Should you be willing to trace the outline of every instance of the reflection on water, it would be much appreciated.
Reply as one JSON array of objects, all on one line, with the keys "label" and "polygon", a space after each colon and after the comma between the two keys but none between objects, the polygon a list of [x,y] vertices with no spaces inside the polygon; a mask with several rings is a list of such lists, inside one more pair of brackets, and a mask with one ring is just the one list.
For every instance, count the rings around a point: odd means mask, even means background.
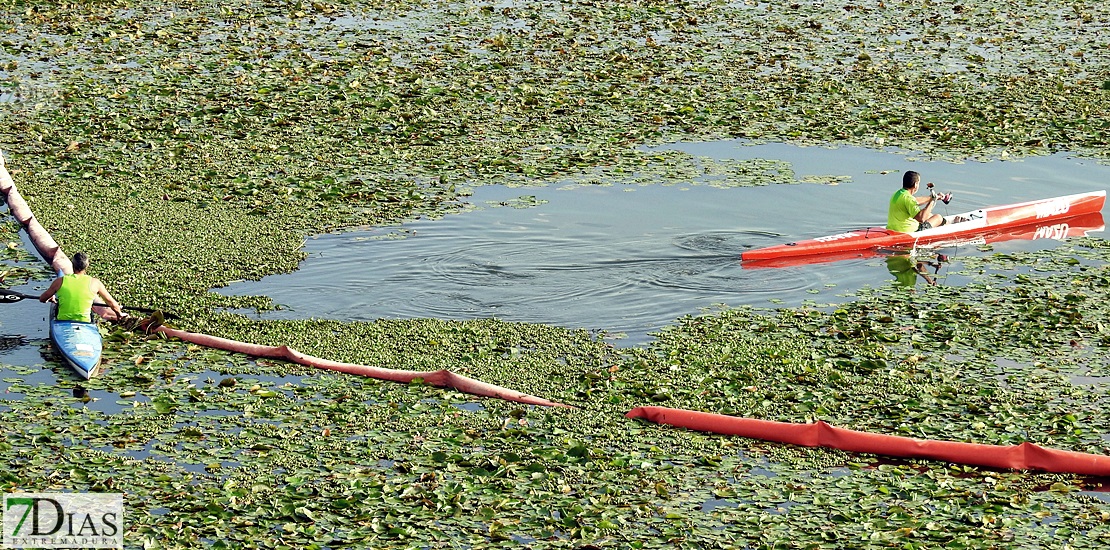
[{"label": "reflection on water", "polygon": [[[714,187],[711,177],[683,186],[577,186],[513,189],[494,186],[478,188],[471,200],[479,209],[438,220],[420,220],[395,228],[318,236],[307,243],[308,258],[296,273],[236,284],[218,291],[230,294],[265,294],[289,309],[264,314],[265,318],[326,318],[346,320],[429,317],[463,319],[491,317],[628,334],[622,344],[640,344],[676,318],[719,305],[793,305],[842,301],[846,293],[903,279],[878,258],[769,269],[744,269],[737,260],[742,250],[885,223],[888,196],[900,186],[902,170],[915,169],[940,190],[956,194],[947,215],[992,205],[1102,189],[1110,174],[1110,166],[1060,155],[1009,162],[955,164],[912,160],[905,155],[854,148],[830,149],[777,145],[744,146],[737,141],[669,146],[705,159],[781,159],[789,162],[798,181],[827,181],[837,185],[804,184],[738,188]],[[999,243],[998,250],[1026,250],[1055,246],[1054,240]],[[535,205],[513,209],[500,204]]]},{"label": "reflection on water", "polygon": [[932,259],[906,254],[891,254],[885,258],[887,269],[894,278],[895,284],[904,288],[912,288],[920,281],[927,284],[934,285],[938,284],[938,275],[944,266],[939,258]]}]

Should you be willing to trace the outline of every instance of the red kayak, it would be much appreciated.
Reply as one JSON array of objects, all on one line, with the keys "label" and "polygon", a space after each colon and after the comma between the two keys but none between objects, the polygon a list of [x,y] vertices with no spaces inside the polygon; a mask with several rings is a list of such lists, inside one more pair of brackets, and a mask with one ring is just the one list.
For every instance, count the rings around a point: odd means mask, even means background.
[{"label": "red kayak", "polygon": [[911,233],[898,232],[881,227],[874,227],[746,251],[740,255],[745,267],[779,267],[880,255],[883,250],[905,251],[921,246],[939,247],[960,244],[973,244],[1015,239],[1064,238],[1084,235],[1089,231],[1103,230],[1101,211],[1105,201],[1106,191],[1098,191],[992,207],[945,217],[946,223],[942,226]]}]

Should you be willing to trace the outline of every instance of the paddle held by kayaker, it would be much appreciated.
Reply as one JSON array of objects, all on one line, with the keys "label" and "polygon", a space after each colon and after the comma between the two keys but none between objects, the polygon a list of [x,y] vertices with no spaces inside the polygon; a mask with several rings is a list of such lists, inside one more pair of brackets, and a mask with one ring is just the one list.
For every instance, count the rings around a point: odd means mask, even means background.
[{"label": "paddle held by kayaker", "polygon": [[890,200],[887,229],[907,233],[944,225],[946,221],[941,215],[932,213],[933,207],[938,200],[950,201],[950,194],[942,198],[931,192],[929,197],[914,197],[920,185],[920,174],[914,171],[908,171],[904,174],[902,188],[896,191]]},{"label": "paddle held by kayaker", "polygon": [[94,300],[98,296],[112,309],[119,318],[124,318],[122,307],[111,295],[101,281],[85,273],[90,264],[87,255],[82,252],[74,255],[72,259],[73,274],[55,279],[47,290],[39,296],[40,303],[54,300],[58,303],[56,318],[60,320],[91,322],[91,311]]}]

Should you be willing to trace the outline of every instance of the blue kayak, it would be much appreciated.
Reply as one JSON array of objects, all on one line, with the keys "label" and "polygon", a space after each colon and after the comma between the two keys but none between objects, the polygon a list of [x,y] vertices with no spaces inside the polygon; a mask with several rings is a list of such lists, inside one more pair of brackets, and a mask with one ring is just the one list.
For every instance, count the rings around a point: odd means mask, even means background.
[{"label": "blue kayak", "polygon": [[52,304],[50,318],[50,336],[55,348],[66,363],[85,379],[89,379],[99,373],[101,365],[102,345],[101,335],[96,324],[76,321],[60,321],[55,318],[56,306]]}]

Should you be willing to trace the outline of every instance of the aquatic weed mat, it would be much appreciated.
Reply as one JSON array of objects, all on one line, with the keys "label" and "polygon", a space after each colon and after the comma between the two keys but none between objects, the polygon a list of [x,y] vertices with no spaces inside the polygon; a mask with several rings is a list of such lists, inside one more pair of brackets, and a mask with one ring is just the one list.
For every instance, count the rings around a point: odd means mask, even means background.
[{"label": "aquatic weed mat", "polygon": [[115,0],[108,2],[5,2],[0,10],[5,62],[0,66],[0,141],[17,181],[40,218],[64,247],[107,259],[100,274],[128,303],[157,301],[182,309],[267,306],[263,298],[244,304],[206,294],[207,288],[295,268],[303,235],[340,228],[391,223],[463,208],[462,188],[486,184],[710,182],[734,187],[797,181],[777,159],[728,162],[644,149],[646,145],[720,138],[894,147],[950,159],[1030,155],[1064,150],[1105,157],[1110,89],[1108,6],[1093,1],[1033,5],[1000,1],[948,6],[903,2],[866,2],[841,5],[738,2],[517,2],[499,3],[405,2],[158,2]]},{"label": "aquatic weed mat", "polygon": [[946,6],[904,2],[865,2],[845,5],[738,2],[514,2],[498,4],[438,2],[240,2],[164,4],[140,1],[84,3],[13,2],[0,16],[12,60],[6,63],[5,143],[41,158],[41,168],[79,177],[105,172],[170,175],[161,184],[167,192],[196,202],[224,197],[246,207],[267,208],[292,200],[329,204],[421,200],[410,180],[429,176],[434,187],[456,182],[559,179],[596,170],[620,175],[651,163],[636,145],[691,139],[734,138],[896,146],[958,157],[1077,150],[1098,154],[1107,143],[1106,106],[1109,79],[1106,31],[1110,8],[1094,1],[1033,5],[1002,1]]},{"label": "aquatic weed mat", "polygon": [[[679,140],[729,138],[900,146],[947,158],[1035,154],[1067,149],[1105,157],[1108,78],[1105,3],[939,5],[889,2],[840,5],[705,3],[314,4],[277,2],[165,3],[119,1],[88,3],[7,2],[0,13],[5,60],[0,69],[0,141],[22,191],[64,248],[120,261],[97,264],[127,303],[190,308],[210,286],[295,265],[303,232],[400,219],[450,208],[456,184],[622,179],[631,172],[681,179],[706,168],[679,155],[655,159],[638,146]],[[1066,448],[1096,450],[1103,417],[1084,403],[1043,396],[1056,418],[1004,398],[1028,379],[1046,392],[1073,392],[1059,378],[1106,366],[1095,305],[1101,288],[1089,279],[1073,299],[1069,282],[1042,296],[1044,277],[1020,263],[1027,290],[1008,325],[991,303],[1009,299],[1003,281],[944,317],[899,300],[828,317],[801,311],[782,324],[738,313],[662,338],[652,353],[629,352],[629,360],[584,363],[578,384],[557,377],[543,396],[603,405],[577,412],[522,408],[438,391],[300,371],[281,363],[279,380],[263,379],[260,366],[156,340],[121,349],[105,377],[90,382],[88,403],[66,383],[29,385],[18,372],[4,383],[26,398],[4,401],[0,414],[17,435],[0,443],[3,489],[123,490],[128,494],[131,547],[584,546],[702,547],[847,546],[1105,546],[1107,510],[1077,478],[954,468],[935,463],[884,464],[862,457],[699,435],[625,420],[617,414],[636,404],[658,403],[801,421],[825,415],[840,425],[1008,441],[1024,430]],[[704,389],[713,365],[744,350],[770,374],[796,367],[795,379],[722,382],[718,398],[686,390],[690,376]],[[763,348],[717,348],[715,334],[735,332],[731,318],[768,336]],[[790,342],[817,337],[823,324],[842,334],[819,339],[834,360]],[[821,375],[835,371],[860,383],[865,400],[844,384],[823,390]],[[933,328],[957,341],[955,359],[938,354]],[[490,366],[497,347],[481,343],[470,352]],[[960,362],[976,383],[959,378],[946,361]],[[98,226],[88,210],[126,224]],[[544,390],[542,378],[521,376],[528,389]],[[767,392],[756,404],[744,396],[748,386]],[[262,240],[268,266],[248,251]],[[915,392],[905,377],[920,377],[928,391]],[[983,335],[972,328],[981,316],[990,325]],[[1104,385],[1081,388],[1088,399]]]},{"label": "aquatic weed mat", "polygon": [[[0,445],[0,458],[12,466],[0,474],[0,488],[14,489],[120,491],[126,493],[128,547],[488,547],[508,545],[674,547],[981,547],[1062,544],[1091,549],[1107,543],[1110,506],[1100,492],[1102,480],[1067,475],[998,471],[927,461],[906,461],[703,434],[626,419],[622,413],[637,405],[658,404],[793,422],[822,419],[844,427],[904,435],[1000,444],[1029,440],[1046,446],[1105,454],[1106,348],[1104,293],[1110,282],[1105,241],[1086,239],[1061,251],[966,258],[957,266],[975,280],[963,287],[924,287],[916,292],[879,288],[835,309],[730,310],[681,320],[646,349],[615,349],[586,332],[490,320],[460,322],[416,320],[346,325],[327,321],[244,323],[236,330],[258,330],[260,339],[291,339],[308,352],[349,354],[343,359],[381,361],[394,368],[448,368],[582,407],[576,410],[524,406],[417,384],[401,385],[247,357],[115,331],[104,376],[81,382],[62,366],[50,365],[55,377],[44,382],[30,366],[7,371],[9,395],[0,402],[0,419],[14,430]],[[1008,272],[1014,282],[997,283]]]}]

